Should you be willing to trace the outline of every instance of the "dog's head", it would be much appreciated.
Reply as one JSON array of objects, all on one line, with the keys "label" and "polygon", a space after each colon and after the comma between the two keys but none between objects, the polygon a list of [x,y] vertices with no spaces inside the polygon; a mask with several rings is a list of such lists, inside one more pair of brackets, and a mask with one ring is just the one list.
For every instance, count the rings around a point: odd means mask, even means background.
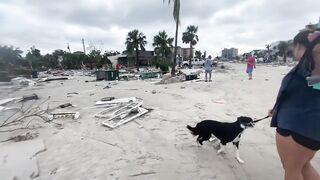
[{"label": "dog's head", "polygon": [[237,120],[243,128],[247,128],[254,127],[254,123],[253,119],[249,117],[241,116],[242,117],[238,117]]}]

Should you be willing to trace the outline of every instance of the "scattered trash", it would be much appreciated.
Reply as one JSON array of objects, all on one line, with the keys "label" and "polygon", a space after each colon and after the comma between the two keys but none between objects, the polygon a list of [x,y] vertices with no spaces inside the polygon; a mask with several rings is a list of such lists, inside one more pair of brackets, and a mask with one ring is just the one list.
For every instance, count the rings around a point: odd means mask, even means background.
[{"label": "scattered trash", "polygon": [[171,74],[164,74],[162,80],[158,83],[155,84],[168,84],[177,83],[185,81],[186,78],[185,75],[183,75],[171,77]]},{"label": "scattered trash", "polygon": [[[130,98],[126,98],[118,99],[111,101],[106,101],[107,104],[108,102],[110,106],[106,109],[100,112],[95,115],[96,118],[105,118],[106,120],[102,122],[102,125],[106,126],[110,128],[115,128],[133,120],[138,117],[139,117],[148,112],[150,112],[148,110],[141,107],[143,103],[143,100],[138,98],[132,97]],[[101,104],[101,102],[100,102],[95,104]]]},{"label": "scattered trash", "polygon": [[69,92],[71,93],[67,93],[67,95],[78,95],[80,93],[74,92]]},{"label": "scattered trash", "polygon": [[225,104],[228,102],[226,100],[221,98],[222,99],[218,99],[212,100],[213,103],[220,104]]},{"label": "scattered trash", "polygon": [[33,94],[24,96],[22,97],[22,101],[35,100],[39,99],[38,95],[34,93]]},{"label": "scattered trash", "polygon": [[42,81],[46,82],[53,81],[66,80],[70,79],[66,77],[51,77],[49,78],[44,78]]},{"label": "scattered trash", "polygon": [[73,119],[78,119],[80,117],[80,113],[78,112],[65,112],[61,113],[53,113],[48,115],[48,118],[51,122],[53,119],[62,118],[69,118],[71,117]]},{"label": "scattered trash", "polygon": [[4,106],[9,103],[15,101],[20,100],[23,98],[21,97],[17,97],[15,98],[11,98],[0,100],[0,106]]},{"label": "scattered trash", "polygon": [[18,77],[16,78],[11,79],[11,83],[14,85],[25,86],[34,85],[37,83],[29,79],[27,79],[23,77]]},{"label": "scattered trash", "polygon": [[135,97],[130,97],[128,98],[121,98],[110,101],[98,101],[94,104],[97,106],[104,105],[112,105],[122,103],[127,103],[137,101],[137,98]]},{"label": "scattered trash", "polygon": [[106,121],[102,122],[103,125],[111,128],[115,128],[122,125],[127,123],[147,113],[149,111],[143,108],[139,107],[138,108],[136,111],[131,111],[125,116],[124,117],[118,116]]},{"label": "scattered trash", "polygon": [[115,105],[115,106],[96,114],[95,117],[100,118],[109,118],[109,119],[114,117],[121,116],[128,114],[132,109],[136,109],[140,106],[142,105],[143,101],[137,99],[137,100],[133,102],[129,102]]},{"label": "scattered trash", "polygon": [[29,133],[27,133],[24,135],[20,135],[13,137],[12,137],[5,141],[10,141],[12,140],[16,142],[27,141],[27,140],[31,140],[37,137],[38,137],[39,134],[37,133],[32,134],[28,132]]},{"label": "scattered trash", "polygon": [[189,74],[191,75],[186,75],[185,78],[186,81],[189,81],[198,79],[198,75],[196,74]]},{"label": "scattered trash", "polygon": [[104,97],[106,98],[102,98],[101,101],[111,101],[115,99],[115,97]]},{"label": "scattered trash", "polygon": [[74,106],[70,103],[67,103],[59,105],[60,108],[64,108],[72,106]]},{"label": "scattered trash", "polygon": [[103,88],[103,89],[107,89],[112,88],[108,85]]}]

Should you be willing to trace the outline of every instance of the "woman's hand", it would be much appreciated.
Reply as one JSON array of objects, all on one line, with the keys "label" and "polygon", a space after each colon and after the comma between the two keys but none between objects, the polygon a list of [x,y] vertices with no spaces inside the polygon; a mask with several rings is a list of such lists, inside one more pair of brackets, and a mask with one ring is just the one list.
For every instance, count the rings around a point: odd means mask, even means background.
[{"label": "woman's hand", "polygon": [[271,108],[268,112],[268,116],[271,117],[273,116],[273,110]]}]

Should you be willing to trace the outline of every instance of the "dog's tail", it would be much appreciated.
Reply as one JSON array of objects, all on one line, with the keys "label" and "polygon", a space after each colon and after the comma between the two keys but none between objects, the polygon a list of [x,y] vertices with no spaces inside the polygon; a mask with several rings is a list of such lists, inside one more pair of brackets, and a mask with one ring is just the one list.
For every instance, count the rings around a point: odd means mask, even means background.
[{"label": "dog's tail", "polygon": [[195,136],[199,134],[196,128],[194,127],[192,127],[188,125],[186,127],[189,129],[191,133]]}]

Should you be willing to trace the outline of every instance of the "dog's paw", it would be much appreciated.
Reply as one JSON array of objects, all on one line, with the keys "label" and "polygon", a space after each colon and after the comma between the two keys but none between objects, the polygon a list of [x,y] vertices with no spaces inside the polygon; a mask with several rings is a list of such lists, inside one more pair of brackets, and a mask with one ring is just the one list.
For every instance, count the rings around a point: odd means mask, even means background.
[{"label": "dog's paw", "polygon": [[236,158],[237,160],[240,164],[244,164],[244,161],[242,159],[238,158]]},{"label": "dog's paw", "polygon": [[209,140],[209,142],[212,142],[218,140],[215,138],[211,137]]},{"label": "dog's paw", "polygon": [[219,149],[217,152],[218,156],[220,154],[224,154],[225,153],[223,149]]}]

